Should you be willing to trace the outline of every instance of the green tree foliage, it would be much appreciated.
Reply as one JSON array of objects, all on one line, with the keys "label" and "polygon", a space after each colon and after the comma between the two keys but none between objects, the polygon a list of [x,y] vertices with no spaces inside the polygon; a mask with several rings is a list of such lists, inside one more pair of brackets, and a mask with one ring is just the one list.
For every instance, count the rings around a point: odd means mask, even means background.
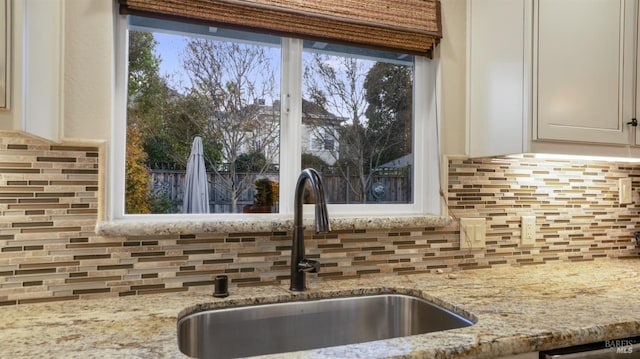
[{"label": "green tree foliage", "polygon": [[161,165],[185,168],[194,136],[199,134],[203,139],[205,157],[209,159],[208,163],[215,163],[220,159],[219,145],[212,134],[206,132],[206,123],[210,115],[210,108],[198,94],[182,94],[170,87],[167,80],[160,75],[159,70],[161,59],[155,52],[157,43],[152,33],[139,31],[130,31],[129,42],[128,103],[127,110],[127,167],[126,192],[125,196],[127,203],[126,213],[166,213],[175,211],[176,207],[163,193],[149,194],[151,177],[148,168],[154,168]]},{"label": "green tree foliage", "polygon": [[244,153],[239,155],[235,163],[237,173],[252,173],[273,172],[277,171],[272,164],[270,164],[266,157],[262,153],[258,152],[253,152],[249,153]]},{"label": "green tree foliage", "polygon": [[174,93],[171,97],[166,99],[166,111],[160,124],[153,135],[145,139],[145,149],[149,155],[147,164],[153,168],[163,164],[172,164],[179,168],[185,168],[191,149],[193,138],[197,135],[202,137],[205,161],[210,171],[212,164],[220,162],[220,145],[216,138],[214,133],[208,130],[208,125],[210,110],[208,105],[199,95],[191,93],[186,95]]},{"label": "green tree foliage", "polygon": [[148,169],[144,164],[146,157],[146,153],[142,150],[140,132],[133,126],[127,128],[127,144],[126,167],[126,186],[125,209],[125,213],[134,214],[142,214],[151,213],[151,197],[149,192],[150,188],[150,178]]},{"label": "green tree foliage", "polygon": [[156,43],[151,33],[132,31],[130,35],[129,48],[129,59],[126,154],[125,205],[125,212],[134,214],[149,213],[152,199],[149,193],[151,179],[145,163],[148,157],[144,150],[143,145],[151,130],[161,119],[159,108],[163,102],[159,89],[163,86],[158,74],[160,60],[152,53]]},{"label": "green tree foliage", "polygon": [[[151,168],[175,167],[175,164],[171,140],[168,136],[158,135],[148,137],[144,143],[144,149],[148,156],[146,164]],[[184,165],[180,163],[179,167],[184,167]]]},{"label": "green tree foliage", "polygon": [[[371,63],[366,60],[349,57],[316,54],[306,63],[304,75],[307,97],[317,106],[347,119],[336,131],[340,145],[334,154],[337,170],[343,177],[355,200],[361,202],[366,202],[366,193],[377,170],[381,165],[412,153],[412,103],[413,73],[412,67],[381,62]],[[354,176],[360,180],[355,182],[349,179]],[[326,130],[322,133],[331,133]]]},{"label": "green tree foliage", "polygon": [[211,114],[210,107],[205,98],[194,92],[183,94],[169,86],[168,81],[160,75],[159,68],[162,58],[154,53],[158,42],[154,38],[152,33],[139,31],[131,31],[129,39],[129,82],[128,126],[137,126],[147,157],[146,164],[150,167],[166,163],[175,164],[179,167],[185,167],[190,152],[192,141],[195,135],[201,135],[205,151],[205,156],[213,163],[219,160],[219,146],[213,133],[207,133],[207,122]]},{"label": "green tree foliage", "polygon": [[368,103],[365,114],[368,120],[368,136],[381,144],[380,149],[379,163],[385,163],[399,158],[412,152],[412,107],[413,75],[411,67],[381,62],[377,62],[368,72],[364,84],[366,92],[365,97]]},{"label": "green tree foliage", "polygon": [[313,168],[318,170],[322,172],[325,169],[329,167],[329,166],[323,159],[318,156],[312,154],[306,153],[302,153],[301,158],[302,168]]},{"label": "green tree foliage", "polygon": [[163,214],[174,213],[178,211],[177,204],[172,202],[168,196],[163,194],[153,198],[151,205],[151,213],[158,214]]},{"label": "green tree foliage", "polygon": [[152,130],[157,127],[162,118],[165,101],[167,94],[167,89],[164,81],[159,74],[159,67],[161,59],[153,53],[157,43],[150,32],[131,31],[129,38],[128,108],[127,120],[129,126],[136,126],[143,141],[152,134]]}]

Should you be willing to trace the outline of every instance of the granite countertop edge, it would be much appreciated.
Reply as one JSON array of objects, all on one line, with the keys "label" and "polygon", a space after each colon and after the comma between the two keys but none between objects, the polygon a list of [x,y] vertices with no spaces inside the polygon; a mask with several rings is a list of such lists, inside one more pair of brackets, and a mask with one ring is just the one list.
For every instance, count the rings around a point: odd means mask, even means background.
[{"label": "granite countertop edge", "polygon": [[[95,234],[106,236],[127,236],[166,235],[191,233],[220,233],[273,232],[290,230],[293,226],[293,218],[271,215],[243,215],[232,217],[227,216],[197,215],[190,215],[188,219],[183,218],[180,214],[172,216],[162,215],[150,220],[149,216],[139,217],[134,216],[128,219],[100,221],[96,224]],[[452,223],[452,218],[447,216],[419,215],[381,216],[333,216],[330,220],[332,231],[341,230],[393,229],[408,228],[444,227]],[[311,227],[313,223],[313,218],[304,218],[305,226]]]}]

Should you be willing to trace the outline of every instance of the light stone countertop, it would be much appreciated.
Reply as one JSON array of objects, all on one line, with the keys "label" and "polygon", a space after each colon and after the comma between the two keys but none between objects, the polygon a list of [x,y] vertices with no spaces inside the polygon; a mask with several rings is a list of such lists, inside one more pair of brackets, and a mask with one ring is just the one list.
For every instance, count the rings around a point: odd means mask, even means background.
[{"label": "light stone countertop", "polygon": [[593,262],[561,263],[533,266],[505,267],[440,274],[430,274],[310,283],[310,290],[303,293],[290,293],[286,287],[232,288],[230,297],[220,299],[201,293],[176,293],[0,307],[0,358],[183,358],[176,345],[176,321],[179,316],[192,312],[222,306],[388,292],[397,292],[421,296],[459,312],[470,314],[478,320],[474,326],[446,331],[366,343],[268,356],[264,358],[376,358],[391,357],[414,358],[486,358],[640,335],[640,260],[603,260]]},{"label": "light stone countertop", "polygon": [[[267,214],[246,214],[239,216],[214,216],[207,214],[172,215],[156,215],[109,221],[98,221],[95,231],[98,235],[107,236],[132,236],[165,235],[189,233],[231,233],[287,231],[293,229],[293,218]],[[381,216],[331,216],[330,223],[332,230],[359,230],[438,227],[445,227],[451,223],[451,217],[427,215]],[[304,225],[309,228],[313,228],[313,218],[303,218]]]}]

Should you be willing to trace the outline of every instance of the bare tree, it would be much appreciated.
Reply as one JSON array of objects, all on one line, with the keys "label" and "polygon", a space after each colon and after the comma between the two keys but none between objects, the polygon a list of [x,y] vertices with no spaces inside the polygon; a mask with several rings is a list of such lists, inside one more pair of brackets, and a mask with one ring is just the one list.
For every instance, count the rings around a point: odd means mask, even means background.
[{"label": "bare tree", "polygon": [[[252,188],[253,179],[249,176],[239,176],[237,163],[242,154],[260,153],[266,158],[257,172],[258,176],[277,163],[279,151],[279,109],[264,105],[264,100],[277,98],[276,90],[275,73],[266,46],[201,39],[190,39],[187,45],[183,61],[184,67],[191,81],[192,93],[203,97],[209,105],[209,119],[201,131],[208,134],[220,143],[221,162],[210,166],[223,181],[231,203],[231,211],[236,212],[238,200],[245,192]],[[220,172],[228,172],[230,176],[222,176]]]},{"label": "bare tree", "polygon": [[[307,97],[315,104],[315,111],[333,113],[349,120],[336,129],[330,121],[324,121],[317,115],[311,130],[317,137],[332,135],[339,145],[333,149],[332,154],[337,164],[336,169],[345,180],[350,192],[361,202],[365,203],[367,199],[366,192],[372,183],[377,170],[385,163],[411,153],[411,107],[412,69],[404,65],[395,65],[350,57],[315,54],[305,65],[304,78]],[[350,176],[356,176],[359,180],[354,184],[350,180]]]},{"label": "bare tree", "polygon": [[[310,129],[314,135],[320,138],[333,135],[333,140],[339,144],[330,151],[337,164],[336,169],[344,179],[349,191],[354,194],[362,202],[366,201],[365,191],[370,181],[370,175],[367,150],[369,146],[366,134],[366,123],[365,114],[367,103],[363,86],[367,68],[362,60],[348,57],[314,54],[310,60],[305,63],[304,76],[306,95],[315,105],[316,111],[326,111],[348,120],[341,128],[336,129],[331,122],[323,121],[323,117],[314,116],[318,119],[310,125]],[[357,187],[351,182],[350,178],[354,173],[359,179]]]}]

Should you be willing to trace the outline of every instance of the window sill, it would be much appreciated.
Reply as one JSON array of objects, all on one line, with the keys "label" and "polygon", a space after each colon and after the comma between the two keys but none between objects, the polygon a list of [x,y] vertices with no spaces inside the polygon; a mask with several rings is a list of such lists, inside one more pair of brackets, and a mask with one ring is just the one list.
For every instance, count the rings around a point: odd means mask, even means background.
[{"label": "window sill", "polygon": [[[153,219],[128,219],[99,222],[96,226],[96,234],[104,236],[140,236],[206,233],[244,233],[288,231],[292,229],[293,223],[292,218],[280,217],[267,217],[258,219],[254,217],[226,219],[194,218],[180,220],[172,216],[171,218]],[[451,223],[451,217],[429,215],[417,216],[401,216],[333,217],[330,221],[332,231],[357,230],[417,228],[422,227],[444,227]],[[313,224],[311,218],[305,218],[304,225],[311,228]]]}]

